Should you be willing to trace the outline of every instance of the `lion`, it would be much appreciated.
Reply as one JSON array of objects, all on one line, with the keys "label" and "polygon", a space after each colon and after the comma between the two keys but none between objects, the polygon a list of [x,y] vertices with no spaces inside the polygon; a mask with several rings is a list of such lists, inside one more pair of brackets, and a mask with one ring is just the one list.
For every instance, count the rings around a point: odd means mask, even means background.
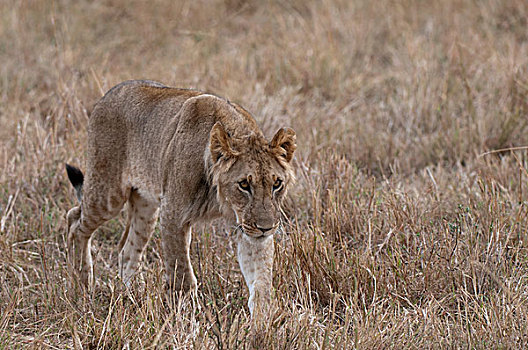
[{"label": "lion", "polygon": [[249,112],[240,106],[221,97],[194,90],[172,88],[153,81],[126,81],[112,88],[96,103],[89,119],[85,175],[77,168],[66,164],[67,174],[76,192],[80,204],[67,212],[67,242],[70,265],[84,285],[91,289],[94,281],[91,248],[92,233],[102,224],[117,215],[127,202],[128,220],[119,245],[119,276],[128,285],[134,276],[159,216],[165,279],[171,291],[197,292],[197,282],[190,260],[191,227],[196,223],[222,217],[237,230],[237,256],[241,270],[249,291],[248,307],[252,316],[269,308],[272,285],[272,270],[274,250],[274,233],[279,230],[281,219],[281,203],[295,178],[291,159],[296,149],[296,133],[290,128],[280,128],[270,142],[266,139]]}]

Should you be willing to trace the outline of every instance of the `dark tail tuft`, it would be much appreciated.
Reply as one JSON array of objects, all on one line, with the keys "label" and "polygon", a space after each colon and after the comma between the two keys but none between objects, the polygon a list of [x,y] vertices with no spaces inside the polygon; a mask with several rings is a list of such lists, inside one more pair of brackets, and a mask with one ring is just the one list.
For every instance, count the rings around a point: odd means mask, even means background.
[{"label": "dark tail tuft", "polygon": [[82,198],[82,189],[84,180],[84,176],[80,169],[76,167],[72,166],[68,164],[65,164],[67,173],[69,179],[76,191],[76,195],[79,201],[80,202]]}]

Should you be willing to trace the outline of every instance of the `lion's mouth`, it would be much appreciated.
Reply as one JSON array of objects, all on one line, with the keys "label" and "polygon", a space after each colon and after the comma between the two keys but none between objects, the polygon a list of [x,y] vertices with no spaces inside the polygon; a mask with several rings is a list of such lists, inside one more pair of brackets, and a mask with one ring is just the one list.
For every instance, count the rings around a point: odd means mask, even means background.
[{"label": "lion's mouth", "polygon": [[263,239],[271,236],[276,233],[279,229],[280,225],[278,224],[274,225],[271,229],[267,230],[264,232],[261,230],[249,225],[241,224],[243,225],[238,225],[237,228],[239,230],[245,235],[251,238],[256,239]]},{"label": "lion's mouth", "polygon": [[274,234],[274,231],[269,233],[263,233],[259,235],[251,235],[244,231],[244,235],[245,234],[250,237],[256,239],[262,239],[270,236]]}]

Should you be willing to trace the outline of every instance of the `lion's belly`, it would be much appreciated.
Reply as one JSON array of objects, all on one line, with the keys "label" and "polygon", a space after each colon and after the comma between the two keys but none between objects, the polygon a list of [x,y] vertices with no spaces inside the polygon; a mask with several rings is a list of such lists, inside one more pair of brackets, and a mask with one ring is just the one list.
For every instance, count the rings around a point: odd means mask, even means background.
[{"label": "lion's belly", "polygon": [[162,189],[161,181],[159,175],[158,169],[150,166],[148,164],[145,160],[131,160],[128,169],[126,176],[126,181],[130,187],[137,189],[142,195],[152,201],[159,202]]}]

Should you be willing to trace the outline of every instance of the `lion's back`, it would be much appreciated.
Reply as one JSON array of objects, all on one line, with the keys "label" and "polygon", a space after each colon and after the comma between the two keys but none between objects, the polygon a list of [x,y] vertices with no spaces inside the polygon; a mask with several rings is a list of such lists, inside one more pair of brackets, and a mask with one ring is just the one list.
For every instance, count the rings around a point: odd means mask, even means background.
[{"label": "lion's back", "polygon": [[130,80],[118,84],[110,89],[95,105],[93,114],[97,117],[105,116],[115,118],[127,118],[140,117],[147,118],[152,117],[152,114],[155,110],[157,116],[162,116],[178,110],[187,99],[203,93],[195,90],[169,87],[157,82],[148,80]]}]

